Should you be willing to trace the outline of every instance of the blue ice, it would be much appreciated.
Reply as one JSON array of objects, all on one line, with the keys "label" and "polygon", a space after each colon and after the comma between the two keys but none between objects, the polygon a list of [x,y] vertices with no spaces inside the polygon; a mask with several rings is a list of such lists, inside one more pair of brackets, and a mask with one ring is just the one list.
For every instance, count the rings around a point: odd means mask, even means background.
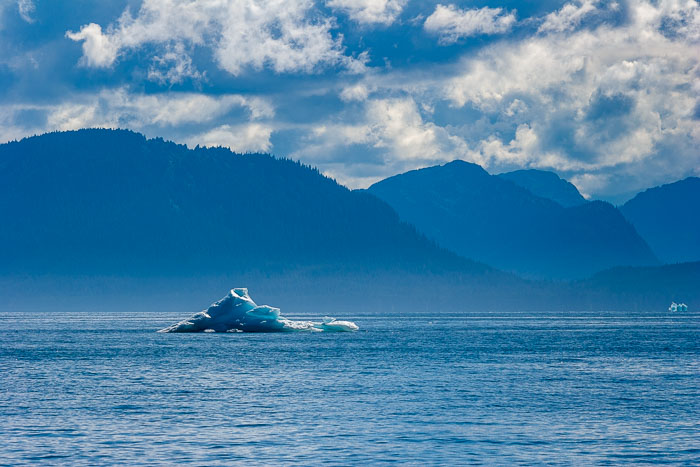
[{"label": "blue ice", "polygon": [[223,332],[286,332],[290,331],[335,332],[351,332],[359,329],[355,323],[348,321],[340,321],[326,317],[321,322],[289,320],[280,315],[280,309],[266,305],[258,306],[249,295],[247,288],[234,288],[222,299],[212,304],[209,308],[198,313],[187,319],[159,331],[160,332],[202,332],[206,331]]}]

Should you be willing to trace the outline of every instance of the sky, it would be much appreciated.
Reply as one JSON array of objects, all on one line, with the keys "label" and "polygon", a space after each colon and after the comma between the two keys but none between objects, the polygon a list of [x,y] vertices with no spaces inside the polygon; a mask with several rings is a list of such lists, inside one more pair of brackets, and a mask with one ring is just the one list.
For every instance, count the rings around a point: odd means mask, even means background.
[{"label": "sky", "polygon": [[459,159],[477,163],[494,173],[524,168],[551,170],[575,184],[586,197],[621,203],[642,189],[700,174],[700,4],[695,0],[578,1],[524,0],[437,2],[422,0],[119,0],[104,2],[87,0],[0,0],[0,143],[50,131],[91,127],[126,128],[191,146],[226,146],[237,152],[264,152],[309,163],[350,188],[362,188],[396,173]]}]

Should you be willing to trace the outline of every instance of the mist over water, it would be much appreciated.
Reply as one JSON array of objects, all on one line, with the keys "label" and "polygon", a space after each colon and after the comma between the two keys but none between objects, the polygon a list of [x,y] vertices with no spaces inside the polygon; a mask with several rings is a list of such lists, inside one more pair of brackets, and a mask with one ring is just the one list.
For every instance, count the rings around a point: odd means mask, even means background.
[{"label": "mist over water", "polygon": [[264,464],[358,463],[401,461],[425,464],[477,462],[523,463],[562,462],[669,462],[691,464],[700,461],[700,344],[698,315],[600,313],[571,316],[564,313],[478,313],[440,316],[412,315],[373,316],[361,313],[346,316],[361,327],[357,333],[214,334],[166,334],[154,332],[182,317],[177,313],[0,313],[0,440],[0,464],[30,465],[41,461],[74,465],[119,463]]}]

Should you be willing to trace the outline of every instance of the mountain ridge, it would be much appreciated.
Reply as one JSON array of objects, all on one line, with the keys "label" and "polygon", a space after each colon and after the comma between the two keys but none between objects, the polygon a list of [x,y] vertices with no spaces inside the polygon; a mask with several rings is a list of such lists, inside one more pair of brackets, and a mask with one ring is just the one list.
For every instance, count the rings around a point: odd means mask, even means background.
[{"label": "mountain ridge", "polygon": [[[154,262],[174,252],[182,256],[176,260],[190,265],[203,255],[209,260],[228,259],[247,264],[266,257],[279,260],[350,261],[358,254],[370,258],[389,256],[400,262],[402,248],[413,249],[415,261],[424,260],[425,254],[485,271],[485,266],[455,258],[416,233],[412,226],[402,223],[390,207],[369,194],[353,192],[322,175],[315,169],[296,162],[261,154],[237,155],[224,148],[189,148],[157,138],[148,140],[142,135],[125,130],[82,130],[70,133],[54,133],[0,146],[2,164],[3,217],[10,225],[1,239],[5,245],[12,240],[38,260],[89,261],[91,249],[114,254],[101,260],[146,259]],[[345,246],[341,251],[324,240],[330,232]],[[38,254],[50,240],[62,251],[51,248]],[[372,224],[373,232],[363,228],[363,224]],[[12,231],[22,233],[13,238]]]},{"label": "mountain ridge", "polygon": [[620,265],[653,265],[658,263],[651,250],[615,207],[603,201],[587,202],[573,207],[564,207],[552,200],[540,197],[510,181],[490,174],[478,165],[462,161],[454,161],[444,165],[415,170],[394,176],[374,184],[367,190],[390,204],[399,214],[401,219],[413,225],[440,245],[463,256],[487,263],[501,269],[536,278],[572,279],[582,278],[601,270]]},{"label": "mountain ridge", "polygon": [[647,241],[660,258],[669,263],[700,260],[700,177],[689,177],[675,182],[651,188],[639,193],[620,207],[621,211]]},{"label": "mountain ridge", "polygon": [[575,186],[566,180],[561,178],[554,172],[535,169],[523,169],[499,174],[496,176],[510,181],[521,187],[526,189],[534,195],[554,201],[565,207],[572,207],[587,203],[587,201],[579,192]]},{"label": "mountain ridge", "polygon": [[[128,131],[92,129],[48,134],[0,145],[0,225],[0,279],[1,306],[8,311],[101,309],[176,310],[189,311],[227,288],[245,286],[291,313],[313,310],[408,310],[412,312],[557,309],[568,310],[657,306],[655,302],[671,288],[639,291],[632,297],[596,281],[563,282],[527,280],[459,256],[428,239],[372,193],[348,190],[307,165],[262,154],[237,155],[224,148],[190,148]],[[490,176],[480,167],[466,166],[486,183]],[[534,197],[538,206],[563,208],[551,200]],[[521,193],[530,193],[507,181],[501,181]],[[595,202],[582,205],[577,209],[597,209]],[[621,271],[622,275],[635,276],[637,270]],[[446,207],[458,200],[447,200]]]}]

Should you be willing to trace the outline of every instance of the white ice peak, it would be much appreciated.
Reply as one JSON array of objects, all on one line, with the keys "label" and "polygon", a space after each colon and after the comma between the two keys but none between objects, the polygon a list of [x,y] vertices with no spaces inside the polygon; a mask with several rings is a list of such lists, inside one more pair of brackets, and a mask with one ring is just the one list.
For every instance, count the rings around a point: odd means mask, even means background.
[{"label": "white ice peak", "polygon": [[677,304],[674,302],[672,302],[668,309],[669,311],[674,312],[678,312],[687,311],[688,309],[687,305],[683,303]]},{"label": "white ice peak", "polygon": [[250,297],[246,288],[234,288],[222,299],[212,304],[209,308],[198,313],[187,319],[161,330],[160,332],[202,332],[206,331],[225,332],[272,332],[305,331],[345,332],[356,331],[360,328],[354,323],[349,321],[340,321],[326,317],[322,322],[302,321],[295,321],[284,318],[280,314],[280,309],[265,305],[259,306]]}]

